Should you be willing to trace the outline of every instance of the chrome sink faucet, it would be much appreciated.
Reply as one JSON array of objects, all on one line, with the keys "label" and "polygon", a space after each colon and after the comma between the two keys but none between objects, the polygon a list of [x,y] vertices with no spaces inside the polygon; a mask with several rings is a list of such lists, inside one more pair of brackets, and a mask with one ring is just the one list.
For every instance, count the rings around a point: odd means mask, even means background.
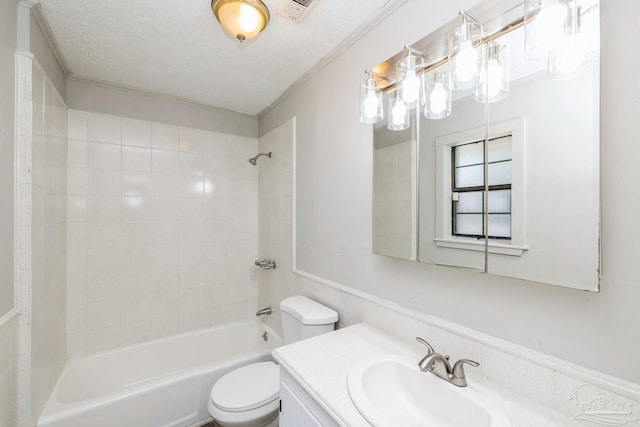
[{"label": "chrome sink faucet", "polygon": [[459,359],[452,367],[449,361],[449,356],[436,353],[430,344],[420,337],[416,337],[416,340],[427,346],[429,352],[417,363],[422,372],[429,372],[459,387],[465,387],[467,382],[464,370],[464,364],[468,364],[475,367],[479,367],[479,363],[468,359]]}]

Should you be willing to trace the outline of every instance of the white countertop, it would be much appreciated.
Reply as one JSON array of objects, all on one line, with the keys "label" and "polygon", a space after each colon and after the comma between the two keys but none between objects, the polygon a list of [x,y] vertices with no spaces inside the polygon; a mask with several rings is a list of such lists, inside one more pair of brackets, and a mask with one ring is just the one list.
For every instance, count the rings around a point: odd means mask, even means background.
[{"label": "white countertop", "polygon": [[[271,352],[274,358],[311,396],[339,425],[351,427],[371,426],[353,404],[348,394],[347,377],[350,370],[359,361],[386,353],[415,357],[416,363],[425,354],[417,351],[407,343],[364,323],[355,325],[279,348]],[[581,425],[575,421],[546,410],[515,396],[503,394],[489,383],[483,382],[479,385],[485,388],[486,393],[496,400],[508,415],[513,427],[536,426],[544,426],[555,427]],[[469,378],[470,383],[475,380]]]}]

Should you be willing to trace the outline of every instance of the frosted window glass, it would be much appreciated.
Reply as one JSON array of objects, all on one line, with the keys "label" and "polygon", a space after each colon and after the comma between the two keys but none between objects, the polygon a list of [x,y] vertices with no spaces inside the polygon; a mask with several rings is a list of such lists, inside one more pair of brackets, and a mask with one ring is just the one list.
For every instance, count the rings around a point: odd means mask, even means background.
[{"label": "frosted window glass", "polygon": [[455,170],[455,188],[471,187],[480,186],[484,185],[484,172],[483,165],[476,165],[478,166],[473,166],[457,167]]},{"label": "frosted window glass", "polygon": [[488,161],[493,162],[505,160],[511,160],[512,156],[511,149],[511,136],[506,136],[508,137],[504,137],[492,140],[489,142],[489,146]]},{"label": "frosted window glass", "polygon": [[488,213],[507,213],[511,211],[511,190],[493,190],[489,192],[488,201]]},{"label": "frosted window glass", "polygon": [[470,143],[472,144],[461,145],[455,147],[455,166],[463,166],[483,163],[483,143]]},{"label": "frosted window glass", "polygon": [[483,205],[482,192],[466,192],[462,193],[458,193],[458,201],[455,206],[456,210],[456,213],[482,213],[483,209]]},{"label": "frosted window glass", "polygon": [[512,161],[506,161],[504,162],[496,163],[488,165],[488,178],[490,186],[495,185],[511,184],[511,173]]},{"label": "frosted window glass", "polygon": [[457,214],[456,217],[454,234],[463,235],[482,235],[483,223],[482,214]]},{"label": "frosted window glass", "polygon": [[500,237],[511,238],[511,215],[505,214],[489,214],[488,219],[488,231],[490,236],[495,237]]}]

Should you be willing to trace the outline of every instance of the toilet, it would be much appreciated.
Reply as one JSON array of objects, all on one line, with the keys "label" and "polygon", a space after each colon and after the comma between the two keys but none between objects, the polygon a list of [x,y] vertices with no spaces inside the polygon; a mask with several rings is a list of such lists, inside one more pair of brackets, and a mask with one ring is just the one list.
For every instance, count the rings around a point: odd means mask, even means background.
[{"label": "toilet", "polygon": [[[218,425],[225,427],[278,427],[280,374],[279,366],[272,361],[251,364],[234,370],[220,378],[212,387],[207,409]],[[303,296],[293,296],[283,300],[280,305],[284,339],[286,345],[297,341],[333,331],[338,318],[338,313],[327,307]]]}]

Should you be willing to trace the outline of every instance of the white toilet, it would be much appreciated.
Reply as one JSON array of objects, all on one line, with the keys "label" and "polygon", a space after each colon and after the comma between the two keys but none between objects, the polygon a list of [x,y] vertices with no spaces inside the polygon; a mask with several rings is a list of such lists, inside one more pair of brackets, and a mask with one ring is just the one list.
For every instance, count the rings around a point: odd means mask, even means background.
[{"label": "white toilet", "polygon": [[[278,427],[279,401],[279,367],[273,362],[260,362],[241,367],[223,376],[213,386],[208,404],[208,411],[217,423],[224,427]],[[282,301],[280,305],[285,345],[291,343],[332,331],[338,319],[337,312],[310,299],[302,296],[293,296]]]}]

